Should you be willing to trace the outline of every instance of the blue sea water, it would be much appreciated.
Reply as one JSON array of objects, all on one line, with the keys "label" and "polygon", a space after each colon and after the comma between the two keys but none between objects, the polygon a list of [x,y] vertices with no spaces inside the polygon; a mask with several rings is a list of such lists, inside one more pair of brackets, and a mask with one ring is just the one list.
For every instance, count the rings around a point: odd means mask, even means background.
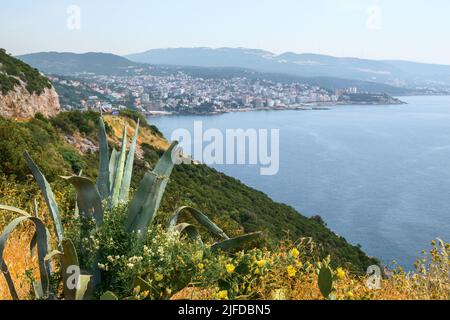
[{"label": "blue sea water", "polygon": [[170,137],[173,130],[181,127],[193,131],[193,121],[202,120],[204,128],[233,129],[239,128],[280,129],[280,168],[278,174],[273,176],[260,176],[258,166],[240,165],[222,165],[213,167],[267,194],[276,201],[291,205],[306,216],[321,215],[331,229],[354,244],[361,244],[364,251],[388,263],[394,258],[409,270],[422,249],[428,248],[430,240],[439,237],[450,242],[450,97],[401,97],[407,105],[381,106],[337,106],[327,110],[293,111],[263,111],[232,113],[214,116],[184,116],[150,117],[149,121],[159,127],[166,137]]}]

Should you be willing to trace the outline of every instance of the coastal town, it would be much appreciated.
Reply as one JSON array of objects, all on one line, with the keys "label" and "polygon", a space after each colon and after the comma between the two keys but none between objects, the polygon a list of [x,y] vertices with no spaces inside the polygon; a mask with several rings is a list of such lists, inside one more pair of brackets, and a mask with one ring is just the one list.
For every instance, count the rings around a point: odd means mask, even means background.
[{"label": "coastal town", "polygon": [[[160,115],[171,114],[211,114],[238,111],[284,109],[321,109],[331,105],[348,104],[398,104],[402,102],[385,94],[377,94],[361,92],[355,87],[344,88],[333,91],[320,87],[298,82],[283,83],[265,79],[253,79],[245,77],[202,77],[194,76],[181,71],[168,74],[156,75],[109,75],[83,74],[76,77],[50,76],[61,98],[63,108],[68,110],[73,109],[101,109],[106,112],[111,112],[123,108],[131,108],[146,114]],[[83,92],[84,96],[79,96],[76,92]]]}]

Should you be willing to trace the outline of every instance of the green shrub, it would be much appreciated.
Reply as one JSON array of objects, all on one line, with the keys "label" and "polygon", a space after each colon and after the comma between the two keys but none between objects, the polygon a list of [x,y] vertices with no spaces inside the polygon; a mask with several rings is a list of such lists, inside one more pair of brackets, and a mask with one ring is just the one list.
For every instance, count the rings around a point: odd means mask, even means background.
[{"label": "green shrub", "polygon": [[5,50],[0,48],[0,89],[3,94],[13,90],[14,86],[20,83],[18,79],[22,80],[25,84],[27,91],[31,94],[35,94],[40,95],[47,88],[52,88],[50,81],[45,77],[40,74],[38,70],[19,60],[7,54]]}]

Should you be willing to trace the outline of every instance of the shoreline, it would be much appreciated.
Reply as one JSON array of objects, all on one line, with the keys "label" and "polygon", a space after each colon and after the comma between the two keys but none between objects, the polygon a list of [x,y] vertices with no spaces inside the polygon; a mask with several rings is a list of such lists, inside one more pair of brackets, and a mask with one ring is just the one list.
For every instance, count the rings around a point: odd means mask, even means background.
[{"label": "shoreline", "polygon": [[328,110],[332,107],[341,106],[375,106],[379,105],[383,106],[400,105],[406,105],[407,103],[398,99],[398,102],[392,103],[386,103],[378,102],[380,103],[368,102],[351,102],[347,101],[343,102],[319,102],[315,103],[299,104],[287,106],[273,107],[239,108],[208,112],[174,112],[164,111],[142,112],[147,117],[179,116],[209,116],[220,115],[230,113],[244,112],[263,111],[284,111],[288,110],[309,111],[314,110],[318,111],[323,110]]}]

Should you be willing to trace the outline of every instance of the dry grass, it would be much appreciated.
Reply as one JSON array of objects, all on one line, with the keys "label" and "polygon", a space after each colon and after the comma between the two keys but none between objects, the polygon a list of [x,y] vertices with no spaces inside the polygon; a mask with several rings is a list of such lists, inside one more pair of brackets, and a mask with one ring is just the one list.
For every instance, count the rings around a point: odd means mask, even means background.
[{"label": "dry grass", "polygon": [[[37,260],[36,255],[32,258],[30,254],[29,246],[32,235],[32,228],[28,225],[18,230],[17,230],[11,235],[4,253],[4,258],[7,263],[17,291],[20,299],[27,299],[31,289],[29,280],[25,274],[26,270],[32,269],[37,272]],[[11,298],[6,282],[2,275],[0,278],[0,300],[10,300]],[[35,272],[35,278],[39,275]]]},{"label": "dry grass", "polygon": [[[127,124],[127,135],[130,139],[134,134],[136,125],[135,121],[129,118],[109,115],[104,115],[104,120],[113,128],[114,142],[120,143],[123,132],[123,128],[126,122]],[[141,128],[139,132],[138,140],[138,144],[146,143],[151,145],[158,149],[165,150],[169,147],[169,143],[165,139],[151,133],[151,131],[146,128]]]}]

